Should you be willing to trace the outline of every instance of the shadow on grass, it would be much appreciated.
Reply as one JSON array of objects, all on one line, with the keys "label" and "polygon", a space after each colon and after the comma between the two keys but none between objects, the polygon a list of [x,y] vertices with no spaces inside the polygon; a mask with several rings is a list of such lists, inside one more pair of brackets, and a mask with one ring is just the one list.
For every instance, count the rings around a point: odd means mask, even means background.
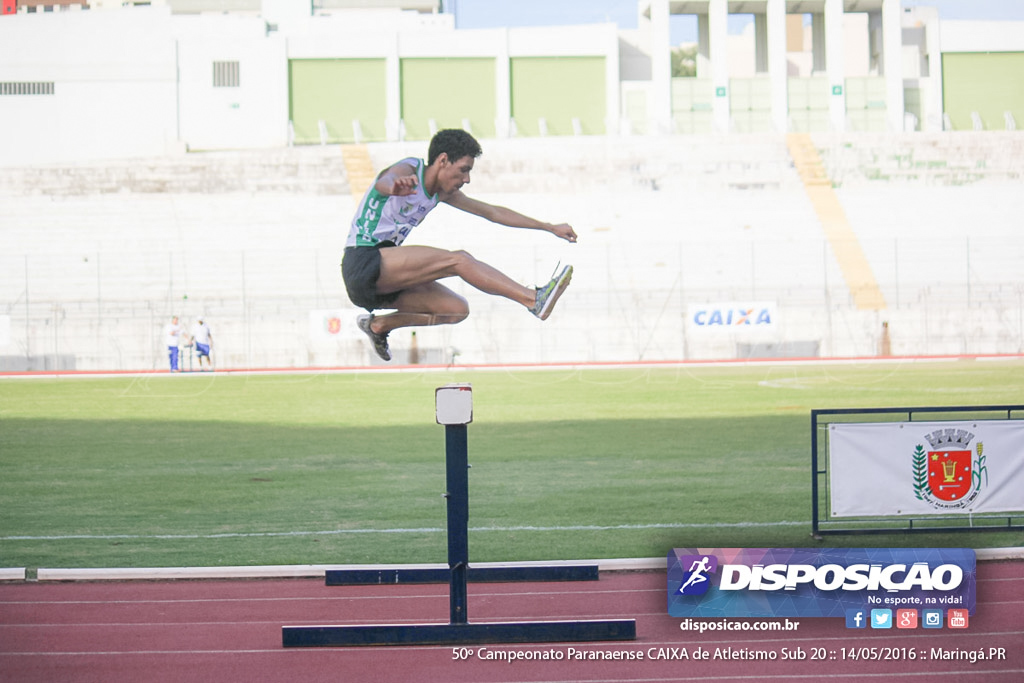
[{"label": "shadow on grass", "polygon": [[[371,428],[177,421],[8,419],[0,437],[5,472],[0,487],[5,517],[0,553],[6,566],[197,566],[444,561],[444,432],[441,426]],[[810,545],[809,427],[804,416],[764,416],[745,418],[606,420],[471,425],[469,431],[471,556],[475,561],[663,556],[671,547],[747,547]],[[872,537],[872,545],[907,545],[907,536]]]}]

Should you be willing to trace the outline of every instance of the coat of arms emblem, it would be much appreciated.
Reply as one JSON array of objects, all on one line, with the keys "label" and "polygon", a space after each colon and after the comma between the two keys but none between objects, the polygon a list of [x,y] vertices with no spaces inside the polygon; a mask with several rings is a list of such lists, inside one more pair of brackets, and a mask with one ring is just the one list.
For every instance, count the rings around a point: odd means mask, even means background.
[{"label": "coat of arms emblem", "polygon": [[972,450],[971,444],[974,440],[974,434],[964,429],[940,429],[924,436],[930,447],[920,444],[916,446],[913,457],[914,482],[915,494],[918,499],[929,503],[935,508],[953,510],[966,508],[975,500],[983,485],[983,479],[987,477],[987,469],[984,464],[983,443],[977,442]]},{"label": "coat of arms emblem", "polygon": [[940,500],[953,501],[963,498],[971,490],[972,478],[972,454],[970,450],[958,450],[954,451],[928,451],[928,487],[933,495]]}]

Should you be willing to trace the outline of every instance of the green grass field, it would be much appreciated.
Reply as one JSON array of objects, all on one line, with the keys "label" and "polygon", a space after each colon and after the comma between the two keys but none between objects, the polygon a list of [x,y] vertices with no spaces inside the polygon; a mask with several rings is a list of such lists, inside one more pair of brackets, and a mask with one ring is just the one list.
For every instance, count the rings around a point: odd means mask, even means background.
[{"label": "green grass field", "polygon": [[[0,379],[0,567],[140,567],[360,563],[445,562],[444,429],[434,423],[434,388],[452,382],[471,382],[474,388],[474,423],[469,426],[471,559],[478,562],[664,556],[671,547],[783,547],[816,545],[810,537],[810,409],[827,408],[1024,403],[1024,361],[948,361],[923,363],[846,364],[499,371],[407,371],[378,374],[216,375]],[[1024,533],[975,533],[828,537],[821,545],[994,547],[1024,545]]]}]

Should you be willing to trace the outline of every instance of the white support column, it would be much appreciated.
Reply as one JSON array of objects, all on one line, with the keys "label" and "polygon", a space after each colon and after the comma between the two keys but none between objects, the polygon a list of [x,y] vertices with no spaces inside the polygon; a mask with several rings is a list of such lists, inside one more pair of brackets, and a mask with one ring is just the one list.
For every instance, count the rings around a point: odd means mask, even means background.
[{"label": "white support column", "polygon": [[391,40],[388,46],[385,61],[386,80],[385,125],[386,135],[390,141],[397,141],[402,137],[401,126],[401,70],[397,32],[391,34]]},{"label": "white support column", "polygon": [[506,138],[511,136],[511,83],[509,45],[509,31],[506,27],[503,33],[503,40],[497,47],[497,54],[495,60],[495,135],[499,138]]},{"label": "white support column", "polygon": [[943,130],[943,89],[942,66],[939,23],[939,17],[937,11],[926,19],[926,41],[929,73],[928,80],[928,87],[926,93],[922,93],[922,97],[926,99],[925,110],[925,119],[922,123],[922,131],[939,132]]},{"label": "white support column", "polygon": [[755,73],[759,74],[768,72],[768,49],[767,26],[767,18],[766,14],[754,14],[755,63]]},{"label": "white support column", "polygon": [[888,127],[891,132],[902,132],[904,128],[904,100],[902,58],[902,13],[899,0],[883,0],[882,11],[883,37],[883,61],[886,86],[886,100]]},{"label": "white support column", "polygon": [[824,14],[814,13],[811,18],[812,38],[812,73],[819,73],[826,71],[826,38]]},{"label": "white support column", "polygon": [[[605,135],[619,135],[621,131],[621,115],[622,111],[621,92],[619,42],[616,26],[609,24],[606,39],[605,78],[606,86],[606,102]],[[667,115],[670,124],[672,118],[671,103],[671,60],[669,59],[668,75],[669,77],[667,93]]]},{"label": "white support column", "polygon": [[843,0],[825,0],[825,14],[824,12],[826,73],[829,86],[829,107],[831,127],[835,132],[843,132],[846,128],[845,93],[845,76],[843,34]]},{"label": "white support column", "polygon": [[786,53],[786,0],[768,0],[766,9],[767,37],[767,54],[768,70],[771,86],[771,109],[774,129],[780,133],[788,133],[788,73]]},{"label": "white support column", "polygon": [[671,55],[669,15],[669,0],[652,0],[650,7],[651,37],[652,85],[649,113],[651,128],[651,132],[658,134],[672,132],[671,64]]},{"label": "white support column", "polygon": [[868,26],[869,36],[869,75],[881,75],[885,72],[882,63],[882,16],[880,11],[868,13],[869,22]]},{"label": "white support column", "polygon": [[696,58],[696,77],[704,79],[711,78],[710,45],[709,26],[708,15],[704,14],[697,15],[698,23],[698,52]]},{"label": "white support column", "polygon": [[728,133],[731,126],[729,96],[728,39],[728,0],[710,0],[708,8],[708,23],[709,27],[711,76],[714,95],[713,106],[713,129],[719,133]]}]

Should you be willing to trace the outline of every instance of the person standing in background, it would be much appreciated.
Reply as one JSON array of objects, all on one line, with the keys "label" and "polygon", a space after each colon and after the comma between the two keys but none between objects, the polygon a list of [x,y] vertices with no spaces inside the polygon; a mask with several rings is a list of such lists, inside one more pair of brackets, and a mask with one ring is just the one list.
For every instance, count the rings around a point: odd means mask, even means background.
[{"label": "person standing in background", "polygon": [[172,316],[171,321],[165,326],[163,331],[165,343],[167,348],[171,372],[179,372],[179,345],[183,332],[182,326],[179,323],[178,316]]},{"label": "person standing in background", "polygon": [[[200,371],[213,370],[211,355],[210,355],[213,343],[212,333],[209,327],[205,322],[203,317],[198,317],[196,325],[193,330],[192,337],[196,353],[198,357]],[[204,369],[204,359],[207,367]]]}]

